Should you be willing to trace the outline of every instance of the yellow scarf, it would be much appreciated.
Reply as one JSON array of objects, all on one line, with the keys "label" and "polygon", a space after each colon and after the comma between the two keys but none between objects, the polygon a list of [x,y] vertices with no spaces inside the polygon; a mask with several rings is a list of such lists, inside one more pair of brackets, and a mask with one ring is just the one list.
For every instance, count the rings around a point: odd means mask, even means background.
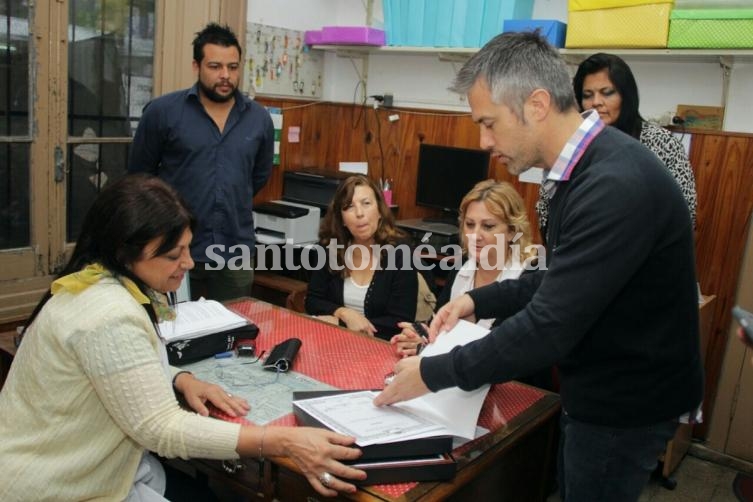
[{"label": "yellow scarf", "polygon": [[[88,265],[83,269],[55,280],[51,286],[51,293],[54,295],[64,290],[73,293],[79,293],[100,280],[105,277],[113,277],[112,273],[104,268],[100,263],[94,263]],[[149,297],[143,293],[133,281],[126,277],[119,276],[117,279],[125,287],[135,300],[141,304],[149,304],[151,301]]]}]

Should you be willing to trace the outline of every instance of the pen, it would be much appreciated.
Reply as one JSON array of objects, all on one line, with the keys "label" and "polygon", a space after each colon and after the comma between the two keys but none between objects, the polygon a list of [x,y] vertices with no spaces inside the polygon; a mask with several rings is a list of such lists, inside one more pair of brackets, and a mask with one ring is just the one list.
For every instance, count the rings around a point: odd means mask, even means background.
[{"label": "pen", "polygon": [[421,343],[416,347],[416,355],[418,355],[425,346],[429,343],[429,339],[428,334],[426,330],[423,325],[419,322],[413,322],[412,326],[421,339]]}]

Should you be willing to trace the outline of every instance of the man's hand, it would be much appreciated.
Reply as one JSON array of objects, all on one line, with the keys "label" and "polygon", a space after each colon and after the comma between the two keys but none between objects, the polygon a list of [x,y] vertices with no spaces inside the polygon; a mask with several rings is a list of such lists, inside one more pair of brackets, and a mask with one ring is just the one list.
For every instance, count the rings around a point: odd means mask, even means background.
[{"label": "man's hand", "polygon": [[220,386],[197,379],[189,373],[180,373],[175,380],[175,388],[182,393],[187,404],[200,415],[208,417],[209,411],[206,405],[207,401],[223,412],[233,417],[242,416],[246,416],[250,410],[250,406],[246,400],[238,396],[234,396],[228,393]]},{"label": "man's hand", "polygon": [[439,333],[452,329],[457,323],[460,318],[475,322],[474,312],[475,310],[475,305],[469,294],[464,294],[444,305],[435,315],[429,328],[430,341],[434,342]]},{"label": "man's hand", "polygon": [[394,370],[395,377],[374,400],[374,404],[377,406],[387,405],[416,398],[429,392],[428,388],[422,380],[420,372],[420,358],[415,356],[406,358],[401,360],[395,365]]}]

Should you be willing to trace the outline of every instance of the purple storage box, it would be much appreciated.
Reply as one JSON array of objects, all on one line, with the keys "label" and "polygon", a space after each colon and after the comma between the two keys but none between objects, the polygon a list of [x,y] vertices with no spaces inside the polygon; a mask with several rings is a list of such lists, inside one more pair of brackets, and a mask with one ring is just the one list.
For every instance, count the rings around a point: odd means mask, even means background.
[{"label": "purple storage box", "polygon": [[304,32],[304,43],[308,45],[316,45],[322,43],[322,30],[309,30]]},{"label": "purple storage box", "polygon": [[385,36],[384,31],[364,26],[326,26],[322,28],[321,44],[365,45],[370,45],[381,46],[385,44]]}]

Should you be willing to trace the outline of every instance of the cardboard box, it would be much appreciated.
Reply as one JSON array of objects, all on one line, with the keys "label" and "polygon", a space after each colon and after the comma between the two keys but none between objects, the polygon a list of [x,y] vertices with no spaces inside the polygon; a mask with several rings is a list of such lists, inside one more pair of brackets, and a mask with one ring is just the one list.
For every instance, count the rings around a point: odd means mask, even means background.
[{"label": "cardboard box", "polygon": [[505,20],[503,26],[503,32],[522,32],[540,30],[541,35],[545,37],[552,46],[560,48],[564,47],[566,35],[567,24],[556,20],[542,20],[532,19],[530,20]]},{"label": "cardboard box", "polygon": [[665,48],[667,44],[671,3],[653,3],[644,5],[607,9],[570,11],[565,46],[569,48]]},{"label": "cardboard box", "polygon": [[671,14],[668,42],[668,47],[673,48],[753,48],[753,9],[697,9],[679,10],[675,9]]}]

